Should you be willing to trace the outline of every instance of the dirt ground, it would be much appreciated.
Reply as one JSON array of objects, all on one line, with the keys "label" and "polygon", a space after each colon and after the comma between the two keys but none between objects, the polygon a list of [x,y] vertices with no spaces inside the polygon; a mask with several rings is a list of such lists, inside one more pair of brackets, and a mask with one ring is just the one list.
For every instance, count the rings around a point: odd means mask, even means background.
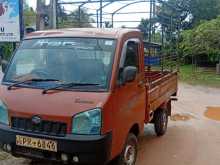
[{"label": "dirt ground", "polygon": [[[220,121],[213,120],[208,118],[204,115],[208,107],[214,107],[216,115],[216,109],[220,111],[220,89],[208,88],[207,87],[193,86],[185,84],[180,84],[179,95],[179,100],[173,103],[173,114],[169,123],[168,131],[166,135],[159,138],[155,136],[153,129],[151,125],[145,127],[145,132],[146,136],[140,137],[139,142],[139,151],[138,156],[137,165],[207,165],[218,165],[220,161]],[[9,156],[5,154],[0,152],[0,165],[29,165],[29,161],[22,159],[16,159]]]}]

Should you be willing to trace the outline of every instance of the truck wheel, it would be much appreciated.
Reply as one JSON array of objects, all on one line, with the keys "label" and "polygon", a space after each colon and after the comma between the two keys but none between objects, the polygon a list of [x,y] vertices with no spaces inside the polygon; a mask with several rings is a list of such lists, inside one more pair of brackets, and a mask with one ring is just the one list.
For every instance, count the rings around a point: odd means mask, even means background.
[{"label": "truck wheel", "polygon": [[114,165],[135,165],[137,157],[137,153],[138,149],[137,148],[138,142],[137,138],[134,134],[130,133],[129,133],[125,146],[122,152],[119,156],[119,157],[116,158]]},{"label": "truck wheel", "polygon": [[160,110],[157,110],[154,114],[154,125],[155,131],[157,135],[158,136],[162,136],[166,133],[167,129],[168,121],[168,115],[166,110],[158,109]]}]

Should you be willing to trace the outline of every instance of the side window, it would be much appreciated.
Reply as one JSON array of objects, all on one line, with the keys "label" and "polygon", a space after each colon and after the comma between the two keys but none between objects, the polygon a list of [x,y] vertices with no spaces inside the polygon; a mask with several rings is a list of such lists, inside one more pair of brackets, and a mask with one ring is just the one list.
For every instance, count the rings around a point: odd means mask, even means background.
[{"label": "side window", "polygon": [[138,43],[133,41],[130,41],[127,43],[126,56],[124,63],[124,67],[129,66],[134,66],[138,68],[136,69],[139,69],[139,65],[138,54],[139,56],[138,51]]}]

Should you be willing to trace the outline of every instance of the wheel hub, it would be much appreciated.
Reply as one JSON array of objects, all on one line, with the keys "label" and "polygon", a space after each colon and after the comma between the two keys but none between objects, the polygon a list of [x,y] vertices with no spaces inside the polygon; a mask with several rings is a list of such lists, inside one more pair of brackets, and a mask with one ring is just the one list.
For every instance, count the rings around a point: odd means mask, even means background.
[{"label": "wheel hub", "polygon": [[135,147],[131,145],[128,145],[125,150],[124,156],[125,164],[126,165],[133,165],[135,161]]},{"label": "wheel hub", "polygon": [[167,128],[166,127],[167,121],[167,117],[165,112],[163,115],[163,129]]}]

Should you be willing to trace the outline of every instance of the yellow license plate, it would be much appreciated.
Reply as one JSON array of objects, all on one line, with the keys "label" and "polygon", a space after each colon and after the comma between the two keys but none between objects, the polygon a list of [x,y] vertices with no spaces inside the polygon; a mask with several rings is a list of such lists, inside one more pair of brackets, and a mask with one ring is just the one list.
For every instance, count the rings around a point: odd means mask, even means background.
[{"label": "yellow license plate", "polygon": [[57,152],[57,143],[56,141],[43,139],[37,138],[28,137],[26,136],[16,135],[16,145],[25,147],[38,149],[43,150],[55,152]]}]

